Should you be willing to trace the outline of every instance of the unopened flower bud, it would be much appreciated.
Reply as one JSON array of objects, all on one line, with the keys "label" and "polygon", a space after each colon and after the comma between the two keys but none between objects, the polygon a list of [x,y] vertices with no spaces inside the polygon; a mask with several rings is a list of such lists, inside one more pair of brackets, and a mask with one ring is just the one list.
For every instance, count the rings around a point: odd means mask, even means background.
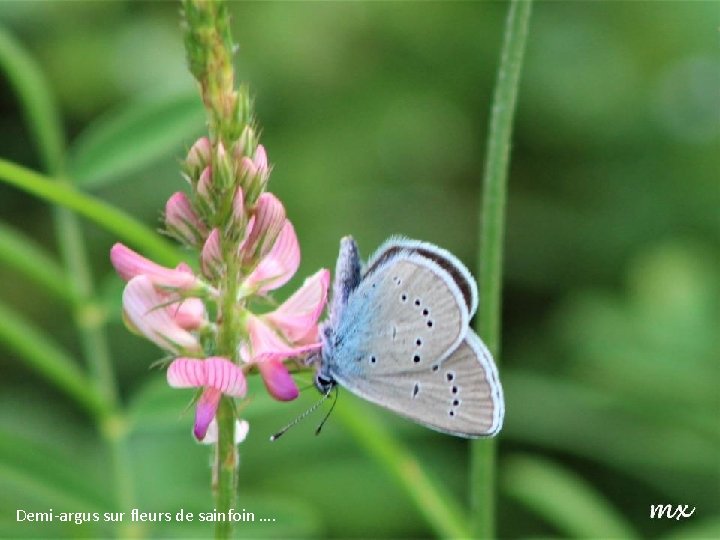
[{"label": "unopened flower bud", "polygon": [[254,201],[264,189],[269,177],[270,171],[268,163],[267,153],[262,145],[258,145],[255,151],[252,159],[246,156],[241,159],[239,171],[240,183],[245,189],[248,200]]},{"label": "unopened flower bud", "polygon": [[181,192],[177,192],[169,198],[166,205],[165,214],[165,222],[167,230],[180,241],[190,246],[197,246],[201,244],[207,234],[207,230],[205,226],[193,210],[191,203],[187,196]]},{"label": "unopened flower bud", "polygon": [[220,232],[217,228],[212,230],[203,247],[201,255],[201,259],[203,274],[210,279],[214,279],[221,275],[223,266],[222,253],[220,242]]},{"label": "unopened flower bud", "polygon": [[186,160],[186,165],[193,177],[192,173],[201,171],[206,166],[210,163],[212,148],[210,141],[207,137],[201,137],[193,144],[188,153]]},{"label": "unopened flower bud", "polygon": [[236,162],[240,162],[244,156],[252,155],[254,149],[257,145],[257,137],[252,126],[246,125],[240,137],[233,146],[233,157]]},{"label": "unopened flower bud", "polygon": [[208,165],[202,172],[199,177],[198,181],[196,185],[197,201],[201,205],[203,210],[208,214],[212,213],[214,211],[213,190],[213,176],[211,166]]},{"label": "unopened flower bud", "polygon": [[224,146],[221,142],[217,145],[214,175],[214,180],[216,184],[221,190],[229,186],[233,185],[234,181],[233,169],[230,157],[225,150]]}]

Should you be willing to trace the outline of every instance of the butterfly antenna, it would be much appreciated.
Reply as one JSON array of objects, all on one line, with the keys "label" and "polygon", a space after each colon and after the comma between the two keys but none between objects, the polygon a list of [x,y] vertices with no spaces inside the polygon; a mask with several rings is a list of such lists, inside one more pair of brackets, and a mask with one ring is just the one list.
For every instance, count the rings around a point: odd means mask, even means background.
[{"label": "butterfly antenna", "polygon": [[[315,435],[320,435],[321,430],[331,414],[337,402],[338,398],[338,386],[333,387],[334,391],[334,398],[330,409],[316,429],[315,431]],[[328,394],[329,396],[329,391]]]},{"label": "butterfly antenna", "polygon": [[327,392],[313,405],[287,425],[279,431],[270,437],[271,442],[276,440],[292,427],[302,420],[307,416],[318,408],[329,396],[331,392]]}]

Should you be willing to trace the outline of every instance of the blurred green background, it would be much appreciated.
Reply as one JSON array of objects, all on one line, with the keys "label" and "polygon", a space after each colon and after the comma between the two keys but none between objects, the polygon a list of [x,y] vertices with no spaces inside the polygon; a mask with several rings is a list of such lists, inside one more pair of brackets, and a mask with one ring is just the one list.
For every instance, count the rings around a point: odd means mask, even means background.
[{"label": "blurred green background", "polygon": [[[720,537],[720,243],[720,135],[720,66],[717,46],[718,4],[713,2],[543,2],[534,7],[516,118],[507,217],[501,372],[507,403],[506,425],[499,437],[498,534],[503,537],[573,536]],[[304,250],[301,270],[279,296],[287,295],[318,267],[333,267],[340,236],[354,234],[366,256],[392,232],[440,244],[476,268],[480,184],[489,110],[507,5],[502,3],[232,3],[240,79],[250,83],[265,144],[274,167],[270,187],[285,203]],[[177,4],[164,2],[2,2],[0,25],[36,59],[60,110],[68,142],[68,171],[76,185],[156,228],[167,196],[183,187],[177,162],[203,129],[204,118],[194,84],[185,67]],[[318,397],[311,388],[298,401],[279,405],[258,389],[243,415],[251,422],[250,436],[241,447],[240,506],[277,522],[239,525],[237,535],[255,537],[427,537],[433,534],[406,493],[343,424],[341,412],[314,438],[315,418],[303,422],[274,445],[266,438]],[[105,524],[84,525],[15,523],[15,510],[112,511],[117,489],[107,446],[86,414],[33,370],[16,348],[0,343],[0,537],[107,536],[117,532]],[[129,409],[128,504],[144,511],[211,511],[209,451],[191,440],[190,393],[166,389],[162,372],[148,368],[161,355],[153,345],[127,332],[120,319],[121,282],[111,270],[107,252],[117,237],[84,220],[83,230],[123,400]],[[68,304],[23,274],[6,248],[0,262],[0,324],[7,327],[19,317],[82,363],[82,348]],[[398,419],[343,392],[337,406],[383,424],[415,455],[429,475],[463,503],[467,500],[468,444]],[[0,225],[59,258],[50,205],[0,182]],[[15,93],[4,75],[0,79],[0,157],[39,170],[43,167]],[[123,532],[159,537],[211,535],[208,524],[153,526]],[[651,503],[696,506],[694,516],[683,521],[649,519]]]}]

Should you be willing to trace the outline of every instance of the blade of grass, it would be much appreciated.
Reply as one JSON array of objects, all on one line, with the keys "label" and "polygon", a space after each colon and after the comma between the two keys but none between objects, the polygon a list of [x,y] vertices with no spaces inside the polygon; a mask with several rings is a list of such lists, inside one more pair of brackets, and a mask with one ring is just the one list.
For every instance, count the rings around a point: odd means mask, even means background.
[{"label": "blade of grass", "polygon": [[357,406],[348,406],[347,402],[336,408],[337,415],[348,430],[367,452],[386,468],[404,489],[421,513],[439,536],[451,538],[469,538],[471,534],[466,525],[467,521],[455,499],[428,476],[414,455],[394,437],[384,429],[380,422],[364,411],[359,411]]},{"label": "blade of grass", "polygon": [[33,240],[10,226],[0,223],[0,260],[9,266],[17,269],[20,273],[60,299],[70,303],[76,302],[76,296],[71,288],[67,284],[67,278],[64,271],[54,259],[40,246]]},{"label": "blade of grass", "polygon": [[[109,447],[115,476],[115,491],[117,506],[126,508],[132,505],[132,493],[126,446],[122,430],[110,428],[118,422],[113,422],[109,411],[116,412],[119,406],[117,385],[106,337],[103,317],[89,316],[96,311],[91,271],[79,219],[66,208],[53,208],[53,215],[69,286],[79,298],[74,311],[74,318],[77,325],[86,362],[92,377],[84,386],[86,396],[97,397],[103,410],[95,415],[102,435]],[[0,57],[26,114],[26,118],[47,171],[53,178],[55,184],[37,181],[46,179],[15,167],[13,180],[24,179],[19,187],[45,188],[44,193],[65,194],[67,201],[78,203],[77,211],[89,210],[98,218],[105,212],[113,223],[156,246],[169,258],[171,249],[154,234],[148,234],[135,222],[114,208],[77,197],[66,197],[72,192],[64,175],[64,149],[60,114],[40,69],[31,57],[6,34],[6,48],[11,54]],[[57,372],[58,380],[69,382]]]},{"label": "blade of grass", "polygon": [[70,148],[68,160],[68,174],[74,182],[87,188],[103,186],[117,181],[173,150],[201,130],[204,123],[204,112],[196,93],[188,95],[175,96],[161,101],[132,103],[124,108],[97,121],[75,140]]},{"label": "blade of grass", "polygon": [[[515,109],[521,69],[532,4],[530,0],[513,0],[509,7],[491,114],[483,182],[480,239],[479,275],[480,303],[476,329],[498,362],[500,352],[500,306],[502,279],[502,258],[504,231],[506,191],[513,117]],[[471,442],[470,491],[471,520],[473,536],[477,538],[491,538],[495,536],[495,443],[492,439]]]},{"label": "blade of grass", "polygon": [[101,417],[108,413],[106,401],[95,391],[94,387],[70,356],[57,346],[50,337],[42,333],[27,322],[16,312],[0,303],[0,341],[4,342],[10,349],[15,351],[24,362],[72,398],[95,417]]},{"label": "blade of grass", "polygon": [[579,475],[550,461],[528,456],[513,456],[504,462],[502,485],[503,491],[553,525],[565,536],[572,538],[621,538],[628,539],[637,538],[637,533],[622,515],[608,503],[601,493]]},{"label": "blade of grass", "polygon": [[81,192],[69,185],[57,182],[41,174],[5,160],[0,159],[0,180],[41,198],[49,202],[61,205],[85,217],[130,244],[136,247],[161,264],[173,266],[182,260],[179,250],[152,230],[122,211],[90,195]]},{"label": "blade of grass", "polygon": [[[73,313],[79,332],[87,364],[92,374],[92,381],[99,389],[109,403],[116,403],[117,395],[109,354],[104,333],[102,317],[97,317],[90,269],[80,224],[75,216],[64,208],[53,208],[53,216],[67,279],[66,287],[77,297]],[[40,68],[22,46],[8,34],[4,34],[2,41],[4,54],[0,54],[0,65],[4,67],[9,80],[25,113],[26,121],[39,152],[44,169],[59,183],[67,182],[62,175],[64,163],[64,143],[59,111],[56,106],[52,94]]]},{"label": "blade of grass", "polygon": [[53,99],[46,89],[44,78],[37,65],[30,56],[4,29],[0,28],[0,67],[5,73],[8,80],[13,86],[17,95],[21,97],[20,104],[23,108],[32,135],[31,139],[35,141],[46,169],[51,170],[56,169],[61,165],[63,158],[64,139],[59,115]]},{"label": "blade of grass", "polygon": [[52,501],[77,511],[101,511],[108,506],[107,493],[102,479],[92,475],[81,475],[77,473],[77,463],[72,456],[53,447],[0,427],[0,476],[3,480],[3,487],[12,483],[22,487],[23,492],[45,501]]}]

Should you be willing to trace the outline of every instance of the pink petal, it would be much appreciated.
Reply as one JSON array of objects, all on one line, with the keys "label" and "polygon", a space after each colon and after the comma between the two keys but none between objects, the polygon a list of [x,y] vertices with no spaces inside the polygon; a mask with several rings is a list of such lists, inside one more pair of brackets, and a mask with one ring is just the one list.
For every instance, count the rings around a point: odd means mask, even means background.
[{"label": "pink petal", "polygon": [[280,287],[289,281],[296,271],[300,262],[300,251],[296,234],[291,223],[286,219],[284,226],[271,249],[245,281],[244,287],[248,289],[256,289],[260,294]]},{"label": "pink petal", "polygon": [[232,204],[233,208],[232,215],[233,223],[236,227],[244,224],[246,216],[245,213],[246,213],[244,200],[244,196],[242,188],[238,187],[233,198]]},{"label": "pink petal", "polygon": [[278,360],[269,360],[258,364],[263,381],[269,393],[275,398],[281,401],[289,401],[295,399],[299,394],[298,388],[289,373],[286,367]]},{"label": "pink petal", "polygon": [[282,360],[293,357],[296,357],[306,353],[318,351],[320,343],[313,343],[300,346],[292,346],[287,344],[271,327],[266,324],[259,318],[254,316],[250,316],[248,322],[248,330],[251,346],[251,356],[248,360],[258,364],[272,360]]},{"label": "pink petal", "polygon": [[192,274],[193,272],[192,268],[186,263],[185,262],[181,262],[176,266],[175,270],[184,272]]},{"label": "pink petal", "polygon": [[217,278],[221,273],[223,263],[220,242],[220,229],[214,228],[208,237],[202,249],[201,258],[202,269],[205,276],[209,278]]},{"label": "pink petal", "polygon": [[122,279],[128,281],[137,276],[143,275],[150,279],[154,285],[167,288],[190,289],[200,285],[197,279],[192,273],[181,270],[165,268],[147,259],[120,243],[116,243],[112,248],[110,254],[111,262]]},{"label": "pink petal", "polygon": [[196,354],[202,351],[198,339],[183,328],[171,317],[166,308],[167,296],[158,292],[151,281],[147,276],[141,275],[130,280],[123,293],[123,309],[128,320],[137,331],[159,346],[174,353]]},{"label": "pink petal", "polygon": [[198,298],[188,298],[170,305],[166,308],[170,315],[179,326],[186,330],[195,330],[203,326],[207,323],[207,316],[204,303]]},{"label": "pink petal", "polygon": [[246,379],[241,369],[231,361],[221,357],[209,357],[203,360],[190,358],[178,358],[173,361],[168,368],[167,373],[168,384],[173,388],[211,387],[227,395],[235,397],[241,397],[245,395],[247,388]]},{"label": "pink petal", "polygon": [[180,240],[192,245],[200,243],[207,233],[207,229],[197,216],[193,209],[190,201],[185,193],[177,192],[169,198],[166,205],[165,214],[165,221],[167,229]]},{"label": "pink petal", "polygon": [[244,258],[248,261],[255,257],[262,258],[270,249],[273,244],[276,240],[285,222],[285,210],[282,204],[278,198],[269,192],[265,192],[258,197],[253,214],[255,218],[253,227],[250,231],[244,249]]},{"label": "pink petal", "polygon": [[212,186],[212,174],[211,167],[209,164],[201,173],[197,183],[196,190],[200,198],[206,202],[210,202],[211,198]]},{"label": "pink petal", "polygon": [[218,390],[214,388],[206,388],[197,403],[195,421],[193,432],[197,440],[201,441],[205,438],[208,428],[216,413],[222,393]]},{"label": "pink petal", "polygon": [[326,303],[330,276],[329,270],[322,269],[314,275],[306,279],[303,286],[274,311],[263,316],[265,320],[275,327],[285,336],[287,340],[294,343],[306,336],[315,327]]}]

